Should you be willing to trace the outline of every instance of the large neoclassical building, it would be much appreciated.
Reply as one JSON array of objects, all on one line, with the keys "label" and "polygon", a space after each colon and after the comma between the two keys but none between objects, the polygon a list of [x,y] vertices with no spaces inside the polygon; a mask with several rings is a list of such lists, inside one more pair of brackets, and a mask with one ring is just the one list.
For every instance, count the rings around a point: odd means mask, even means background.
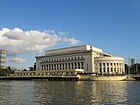
[{"label": "large neoclassical building", "polygon": [[62,72],[69,73],[74,73],[70,71],[76,71],[74,70],[80,71],[83,73],[95,73],[100,75],[109,74],[123,74],[125,73],[124,62],[124,58],[120,57],[115,57],[110,54],[104,53],[103,50],[89,45],[83,45],[81,46],[77,46],[65,48],[50,50],[46,51],[44,56],[37,56],[36,59],[36,70],[40,70],[48,72],[52,71],[54,73],[58,73]]}]

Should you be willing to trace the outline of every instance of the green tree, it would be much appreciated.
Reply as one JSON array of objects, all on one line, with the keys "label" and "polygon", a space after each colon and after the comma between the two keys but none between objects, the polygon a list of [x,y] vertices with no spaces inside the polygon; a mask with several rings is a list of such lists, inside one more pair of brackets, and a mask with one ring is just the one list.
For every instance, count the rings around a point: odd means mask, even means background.
[{"label": "green tree", "polygon": [[14,73],[13,69],[12,71],[10,66],[6,67],[8,68],[0,68],[0,76],[6,76],[10,74],[13,74]]}]

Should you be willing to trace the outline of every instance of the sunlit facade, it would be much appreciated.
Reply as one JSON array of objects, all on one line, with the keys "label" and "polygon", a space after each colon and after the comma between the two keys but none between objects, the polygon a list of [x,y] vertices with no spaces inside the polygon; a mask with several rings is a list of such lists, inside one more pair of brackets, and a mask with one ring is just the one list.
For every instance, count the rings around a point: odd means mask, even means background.
[{"label": "sunlit facade", "polygon": [[124,59],[121,57],[96,57],[95,60],[95,66],[96,64],[95,71],[99,74],[124,74],[125,73],[124,68]]},{"label": "sunlit facade", "polygon": [[70,74],[71,71],[76,70],[82,71],[85,73],[89,73],[106,74],[124,74],[125,70],[124,69],[124,59],[121,57],[114,57],[110,54],[104,53],[101,49],[88,45],[84,45],[82,46],[77,46],[65,48],[50,50],[46,51],[44,56],[37,56],[36,59],[36,70],[51,71],[56,71],[56,73],[65,71],[65,72]]},{"label": "sunlit facade", "polygon": [[6,58],[7,52],[4,50],[0,50],[0,68],[6,68]]}]

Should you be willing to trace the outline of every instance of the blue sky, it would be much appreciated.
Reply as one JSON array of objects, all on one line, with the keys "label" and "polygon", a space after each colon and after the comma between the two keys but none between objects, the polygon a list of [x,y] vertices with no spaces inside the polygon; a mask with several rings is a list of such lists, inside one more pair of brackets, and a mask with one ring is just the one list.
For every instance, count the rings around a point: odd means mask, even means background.
[{"label": "blue sky", "polygon": [[[95,46],[104,50],[104,52],[112,54],[116,56],[123,56],[127,63],[127,59],[130,57],[136,58],[139,63],[140,61],[140,46],[139,48],[140,40],[140,0],[0,0],[0,36],[1,34],[0,41],[0,48],[8,50],[8,62],[7,64],[13,67],[20,68],[26,68],[33,65],[35,61],[35,57],[38,52],[41,55],[43,55],[45,50],[50,49],[70,46],[87,44]],[[33,37],[30,37],[30,41],[22,40],[22,44],[18,40],[29,38],[28,34]],[[47,40],[47,45],[42,45],[41,41],[42,42]],[[46,34],[46,40],[42,39]],[[37,31],[36,36],[32,35]],[[54,41],[48,41],[48,39],[52,40]],[[37,44],[41,44],[38,47]],[[21,36],[25,36],[24,38]],[[29,48],[27,48],[29,44]]]}]

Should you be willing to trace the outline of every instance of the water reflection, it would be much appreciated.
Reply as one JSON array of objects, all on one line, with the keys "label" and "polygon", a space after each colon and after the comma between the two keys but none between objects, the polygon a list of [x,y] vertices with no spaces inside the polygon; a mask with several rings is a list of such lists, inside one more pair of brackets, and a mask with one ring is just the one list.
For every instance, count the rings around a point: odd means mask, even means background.
[{"label": "water reflection", "polygon": [[0,81],[0,105],[130,105],[134,103],[135,103],[135,105],[139,103],[140,98],[138,97],[140,93],[140,88],[136,87],[140,85],[140,82],[114,81],[107,82],[103,81],[47,81],[39,80],[37,81]]},{"label": "water reflection", "polygon": [[32,82],[24,81],[20,82],[22,81],[0,81],[0,105],[28,105],[32,103]]},{"label": "water reflection", "polygon": [[[73,103],[77,105],[92,105],[113,104],[123,104],[123,105],[127,104],[127,96],[128,94],[126,89],[127,87],[127,82],[108,82],[102,81],[104,82],[95,81],[97,82],[89,81],[82,81],[74,82],[66,81],[68,82],[63,81],[59,81],[55,82],[54,81],[50,81],[49,84],[43,85],[45,87],[39,87],[42,86],[38,84],[41,82],[35,83],[39,85],[37,86],[35,86],[35,93],[33,94],[39,94],[36,96],[36,101],[41,103],[44,104],[55,104],[59,103],[60,105],[64,105],[68,104],[69,105],[73,105]],[[39,90],[38,88],[43,88]],[[41,83],[42,85],[42,82]]]},{"label": "water reflection", "polygon": [[107,82],[103,81],[98,82],[100,81],[96,82],[94,82],[93,85],[93,96],[96,98],[93,100],[95,103],[106,104],[113,104],[117,105],[115,104],[120,105],[118,104],[122,105],[127,104],[127,97],[128,93],[126,89],[127,87],[127,82],[117,81],[114,82],[112,81]]}]

